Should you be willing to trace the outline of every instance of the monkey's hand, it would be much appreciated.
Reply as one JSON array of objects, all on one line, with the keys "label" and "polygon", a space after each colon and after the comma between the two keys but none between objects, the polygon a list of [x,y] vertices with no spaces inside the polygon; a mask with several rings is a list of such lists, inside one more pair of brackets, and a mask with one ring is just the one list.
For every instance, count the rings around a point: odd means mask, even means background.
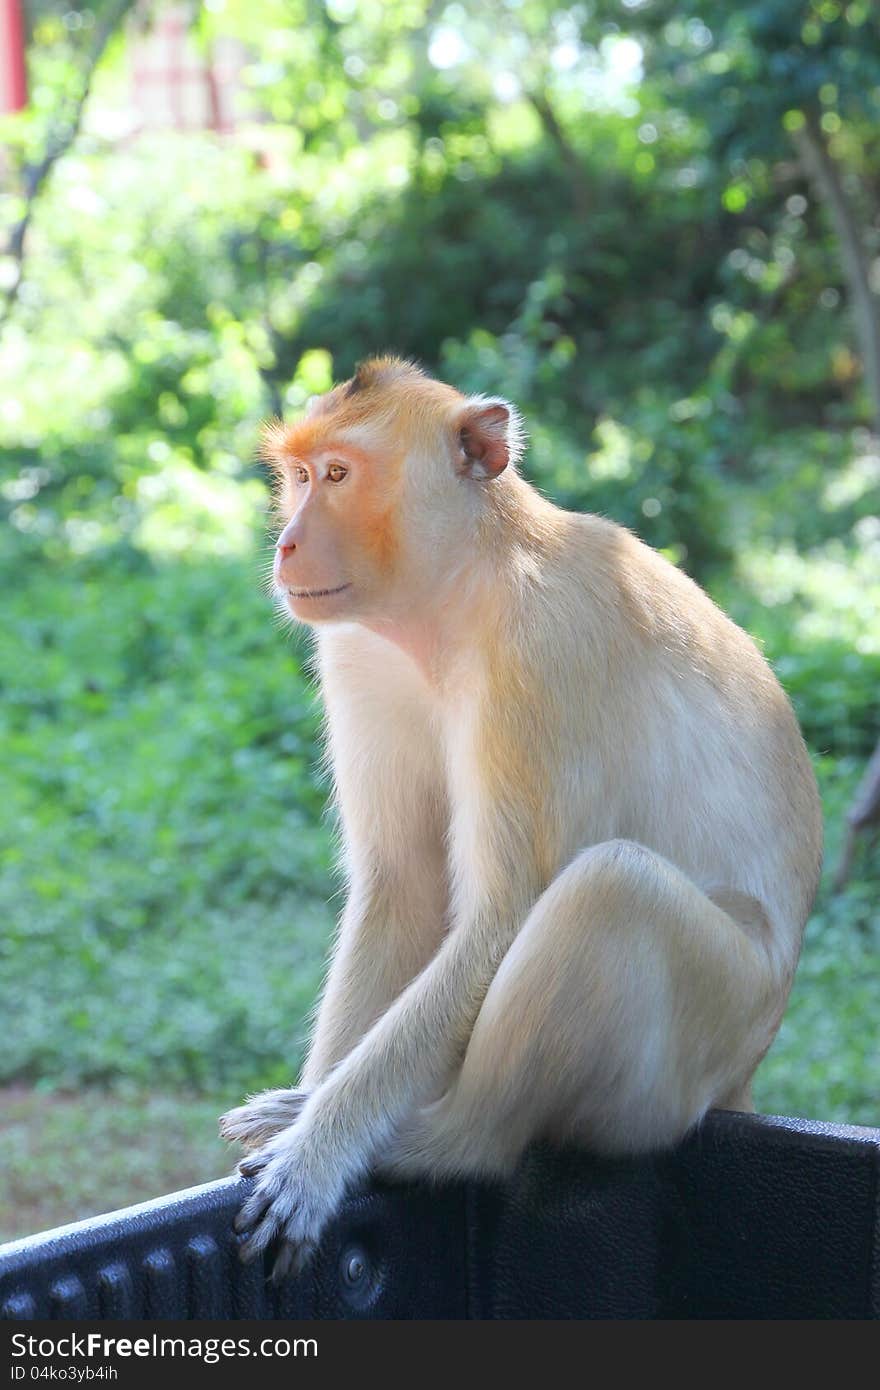
[{"label": "monkey's hand", "polygon": [[318,1246],[323,1230],[338,1209],[349,1183],[365,1171],[367,1164],[349,1150],[346,1161],[345,1147],[333,1142],[333,1130],[326,1132],[320,1121],[329,1117],[320,1110],[317,1092],[299,1122],[277,1134],[262,1149],[243,1160],[239,1169],[245,1177],[257,1177],[256,1186],[233,1223],[237,1233],[249,1233],[239,1252],[246,1263],[258,1257],[273,1243],[278,1247],[271,1277],[276,1281],[288,1274],[302,1272]]},{"label": "monkey's hand", "polygon": [[291,1088],[269,1090],[250,1096],[242,1105],[225,1113],[219,1120],[220,1137],[229,1142],[237,1142],[249,1153],[260,1148],[283,1130],[291,1126],[298,1117],[309,1095],[308,1090]]}]

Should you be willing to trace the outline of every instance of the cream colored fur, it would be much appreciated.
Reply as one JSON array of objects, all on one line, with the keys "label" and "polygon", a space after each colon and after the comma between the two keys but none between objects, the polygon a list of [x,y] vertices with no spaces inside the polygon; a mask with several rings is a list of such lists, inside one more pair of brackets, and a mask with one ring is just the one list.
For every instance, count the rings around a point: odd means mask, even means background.
[{"label": "cream colored fur", "polygon": [[224,1133],[259,1151],[249,1166],[261,1179],[243,1224],[258,1225],[254,1249],[280,1233],[287,1243],[282,1269],[306,1256],[348,1183],[376,1165],[395,1175],[435,1176],[506,1173],[536,1136],[563,1138],[603,1152],[636,1152],[672,1144],[715,1105],[748,1107],[750,1080],[781,1022],[819,872],[822,821],[810,763],[788,701],[756,646],[683,574],[625,530],[597,517],[566,513],[550,505],[510,467],[491,483],[452,479],[447,456],[420,443],[410,451],[400,511],[406,519],[397,586],[382,609],[318,626],[317,653],[343,835],[348,898],[300,1089],[255,1097],[224,1120]]}]

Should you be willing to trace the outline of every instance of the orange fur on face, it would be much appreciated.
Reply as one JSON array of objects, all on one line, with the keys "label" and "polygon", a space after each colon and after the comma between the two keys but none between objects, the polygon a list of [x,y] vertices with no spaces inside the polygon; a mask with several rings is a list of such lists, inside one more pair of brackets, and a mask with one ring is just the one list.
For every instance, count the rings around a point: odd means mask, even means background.
[{"label": "orange fur on face", "polygon": [[392,505],[370,517],[365,517],[358,529],[363,541],[380,573],[387,575],[393,570],[399,547],[399,541],[396,506]]}]

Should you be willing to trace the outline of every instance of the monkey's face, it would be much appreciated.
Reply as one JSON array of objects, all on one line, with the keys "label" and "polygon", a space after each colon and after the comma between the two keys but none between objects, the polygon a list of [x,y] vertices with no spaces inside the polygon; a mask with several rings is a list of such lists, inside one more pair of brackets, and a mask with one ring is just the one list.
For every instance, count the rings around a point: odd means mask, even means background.
[{"label": "monkey's face", "polygon": [[310,624],[344,620],[395,625],[440,596],[472,547],[483,484],[498,476],[517,449],[513,407],[483,398],[466,399],[454,388],[426,377],[419,369],[395,359],[376,359],[363,365],[353,379],[311,402],[304,418],[290,425],[275,423],[264,432],[263,453],[275,475],[279,527],[273,575],[279,597],[293,617]]},{"label": "monkey's face", "polygon": [[291,441],[298,451],[287,459],[279,493],[279,508],[284,522],[276,543],[273,575],[278,593],[294,617],[308,624],[367,616],[394,582],[398,548],[398,472],[387,460],[357,446],[349,436],[306,441],[299,430]]}]

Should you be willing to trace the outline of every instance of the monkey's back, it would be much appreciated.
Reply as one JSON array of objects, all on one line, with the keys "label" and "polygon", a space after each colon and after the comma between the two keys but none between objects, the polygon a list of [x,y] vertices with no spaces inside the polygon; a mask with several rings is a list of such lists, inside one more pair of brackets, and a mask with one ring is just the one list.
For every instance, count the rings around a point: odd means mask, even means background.
[{"label": "monkey's back", "polygon": [[755,643],[685,574],[620,526],[597,517],[559,513],[561,544],[547,566],[540,593],[553,648],[539,658],[549,663],[554,676],[556,717],[564,724],[558,746],[577,746],[583,755],[558,768],[566,804],[580,807],[588,840],[617,837],[635,840],[662,853],[705,889],[727,888],[755,897],[762,904],[783,953],[796,955],[802,929],[817,889],[822,843],[821,809],[811,764],[790,702]]}]

